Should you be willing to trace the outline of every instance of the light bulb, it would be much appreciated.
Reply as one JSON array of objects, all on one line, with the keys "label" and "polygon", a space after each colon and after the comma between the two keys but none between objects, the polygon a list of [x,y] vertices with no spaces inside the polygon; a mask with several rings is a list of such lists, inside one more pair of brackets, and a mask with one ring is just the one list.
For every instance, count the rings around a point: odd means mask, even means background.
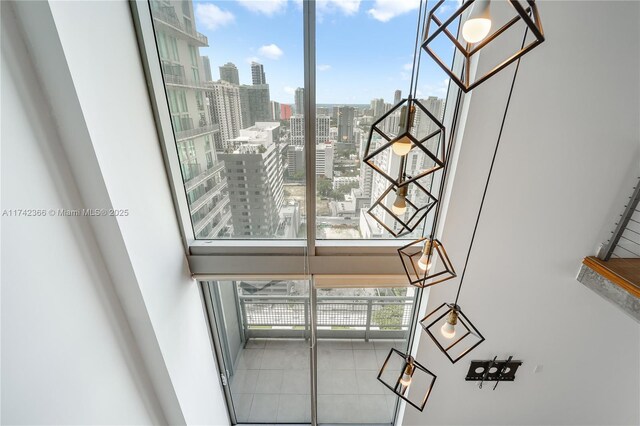
[{"label": "light bulb", "polygon": [[427,254],[423,254],[419,260],[418,262],[418,266],[421,270],[426,271],[430,269],[431,267],[431,261],[428,255]]},{"label": "light bulb", "polygon": [[455,335],[456,334],[455,325],[448,323],[450,322],[445,322],[441,329],[441,332],[444,337],[448,339],[452,339]]},{"label": "light bulb", "polygon": [[465,41],[472,44],[480,42],[487,37],[491,29],[490,0],[476,0],[473,5],[470,13],[462,28],[462,34]]},{"label": "light bulb", "polygon": [[407,207],[406,206],[406,199],[404,195],[400,194],[399,193],[396,197],[396,198],[392,207],[392,209],[393,213],[399,216],[403,215],[406,211]]},{"label": "light bulb", "polygon": [[412,144],[410,139],[406,135],[392,144],[392,150],[395,154],[399,156],[403,156],[407,155],[412,148]]},{"label": "light bulb", "polygon": [[426,271],[430,269],[431,267],[431,258],[430,256],[431,242],[430,240],[426,240],[422,250],[422,255],[418,261],[418,266],[421,270]]},{"label": "light bulb", "polygon": [[431,259],[425,254],[424,253],[418,262],[418,268],[422,269],[424,271],[431,269]]},{"label": "light bulb", "polygon": [[392,212],[398,216],[403,215],[406,211],[407,208],[406,197],[408,190],[407,185],[399,187],[396,191],[396,197],[392,207]]},{"label": "light bulb", "polygon": [[415,367],[413,364],[413,358],[409,356],[409,359],[405,366],[402,377],[399,382],[400,386],[399,390],[401,395],[405,394],[412,381],[412,377]]},{"label": "light bulb", "polygon": [[400,379],[400,384],[406,387],[408,387],[411,383],[412,379],[411,375],[407,374],[406,371],[405,371],[402,376],[401,381]]},{"label": "light bulb", "polygon": [[455,325],[457,324],[458,314],[454,308],[449,314],[445,323],[441,328],[441,332],[444,337],[448,339],[451,339],[455,337],[456,333]]}]

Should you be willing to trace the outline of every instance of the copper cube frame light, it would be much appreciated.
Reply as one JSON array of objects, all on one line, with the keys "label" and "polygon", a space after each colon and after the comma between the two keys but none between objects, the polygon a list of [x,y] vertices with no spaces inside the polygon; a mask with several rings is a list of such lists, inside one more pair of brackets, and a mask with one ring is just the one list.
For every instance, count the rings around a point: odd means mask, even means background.
[{"label": "copper cube frame light", "polygon": [[[456,277],[457,275],[452,263],[445,250],[441,242],[437,239],[420,238],[398,249],[399,254],[406,274],[410,284],[420,288],[425,288]],[[419,266],[419,262],[424,258],[425,255],[427,259],[427,266],[424,270]],[[434,259],[435,256],[439,259],[438,266],[440,270],[437,272],[433,269]]]},{"label": "copper cube frame light", "polygon": [[[490,34],[484,39],[478,43],[472,44],[461,42],[449,31],[448,26],[462,15],[476,0],[467,0],[448,18],[443,21],[436,17],[437,10],[441,7],[445,0],[439,0],[429,12],[423,40],[422,47],[457,85],[466,93],[473,89],[499,72],[540,44],[545,40],[543,30],[535,0],[508,0],[508,3],[512,6],[516,13],[514,17],[501,27]],[[482,76],[470,82],[471,59],[482,49],[506,31],[521,20],[525,23],[527,31],[531,31],[535,38],[529,43],[524,45],[516,52]],[[462,72],[463,76],[459,76],[440,59],[432,48],[431,44],[442,33],[453,43],[457,51],[461,53],[464,58],[464,66]],[[435,30],[430,34],[431,25],[437,26]]]},{"label": "copper cube frame light", "polygon": [[[401,101],[372,124],[364,154],[363,161],[390,182],[399,187],[415,181],[443,168],[445,163],[445,126],[419,101],[410,97]],[[418,148],[433,161],[434,165],[406,179],[399,177],[395,178],[376,164],[375,160],[378,156],[383,155],[385,150],[392,151],[392,146],[404,138],[408,138],[411,148]],[[418,109],[430,119],[438,129],[418,139],[412,132],[415,116]],[[401,117],[398,134],[386,134],[379,126],[386,119],[400,108]],[[374,133],[380,135],[384,140],[382,146],[372,150],[372,141]],[[435,153],[428,149],[425,144],[437,137],[437,148]],[[396,155],[391,151],[389,155]]]},{"label": "copper cube frame light", "polygon": [[[462,358],[485,340],[479,331],[464,314],[458,305],[454,304],[443,303],[436,309],[424,317],[420,322],[421,326],[439,348],[453,364]],[[449,344],[445,347],[435,333],[442,334],[440,330],[433,330],[446,322],[453,327],[457,326],[459,330],[455,330],[458,332],[463,332]],[[460,352],[453,356],[449,353],[454,349],[458,349],[460,343],[464,341],[469,342],[471,338],[476,340],[471,345]],[[454,334],[444,339],[454,339],[456,333],[454,330]]]},{"label": "copper cube frame light", "polygon": [[[378,374],[377,379],[386,386],[390,390],[409,404],[420,411],[423,411],[435,383],[437,376],[419,363],[410,355],[401,352],[392,347],[381,369]],[[416,403],[409,398],[408,391],[411,387],[413,381],[417,379],[414,374],[419,373],[428,380],[425,391],[425,395]],[[396,357],[403,362],[403,366],[397,379],[394,374],[392,383],[384,380],[383,375],[388,367],[392,357]]]},{"label": "copper cube frame light", "polygon": [[[407,234],[413,232],[431,210],[438,202],[437,198],[430,193],[426,188],[417,181],[415,181],[399,188],[393,184],[388,187],[367,211],[370,216],[392,235],[397,238]],[[384,204],[385,199],[391,192],[396,193],[402,191],[406,192],[411,185],[415,186],[421,193],[427,197],[426,205],[418,205],[411,201],[405,192],[407,207],[411,208],[409,216],[406,220]],[[401,224],[401,229],[397,231],[394,230],[375,214],[377,206],[382,209],[397,223]]]}]

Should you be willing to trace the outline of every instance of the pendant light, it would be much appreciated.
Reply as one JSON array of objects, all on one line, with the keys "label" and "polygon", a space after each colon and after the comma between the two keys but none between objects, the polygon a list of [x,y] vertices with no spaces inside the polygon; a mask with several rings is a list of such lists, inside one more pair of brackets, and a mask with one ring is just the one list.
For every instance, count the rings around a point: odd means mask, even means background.
[{"label": "pendant light", "polygon": [[[446,0],[439,0],[428,13],[427,23],[422,42],[422,47],[432,58],[464,92],[470,91],[517,60],[543,42],[545,38],[537,6],[535,0],[508,0],[499,4],[508,4],[511,15],[507,22],[497,28],[491,13],[491,0],[465,0],[460,7],[447,18],[442,20],[435,16]],[[500,37],[504,38],[512,36],[513,31],[507,31],[522,20],[526,32],[530,31],[533,36],[531,41],[522,45],[520,49],[515,52],[505,52],[502,61],[483,74],[471,79],[472,62],[481,50]],[[455,49],[464,59],[464,71],[456,73],[452,64],[448,65],[437,56],[434,47],[437,39],[442,39],[443,34],[453,45]],[[452,30],[458,21],[458,17],[462,20],[461,41],[457,38]],[[466,18],[462,15],[469,10]]]},{"label": "pendant light", "polygon": [[453,363],[455,363],[480,344],[485,340],[479,331],[462,311],[460,307],[456,304],[450,304],[444,303],[423,318],[420,323],[424,330],[431,338],[437,346],[447,357]]},{"label": "pendant light", "polygon": [[420,238],[398,249],[399,254],[406,274],[411,285],[421,288],[428,287],[456,277],[455,269],[442,244],[438,239],[426,238]]},{"label": "pendant light", "polygon": [[401,352],[396,349],[392,348],[387,356],[377,377],[386,387],[409,404],[420,411],[424,410],[427,401],[435,384],[436,375],[419,363],[410,355]]},{"label": "pendant light", "polygon": [[[435,205],[439,201],[418,181],[414,181],[410,183],[400,186],[392,184],[381,194],[367,211],[367,212],[378,224],[395,237],[399,237],[407,234],[413,232]],[[400,164],[400,172],[399,181],[403,183],[406,178],[406,163],[405,158],[402,158]]]}]

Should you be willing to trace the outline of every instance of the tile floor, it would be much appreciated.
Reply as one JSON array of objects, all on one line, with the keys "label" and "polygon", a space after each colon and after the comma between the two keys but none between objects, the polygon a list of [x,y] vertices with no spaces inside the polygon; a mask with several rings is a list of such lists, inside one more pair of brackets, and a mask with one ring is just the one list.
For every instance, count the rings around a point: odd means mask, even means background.
[{"label": "tile floor", "polygon": [[[231,388],[237,420],[241,423],[310,423],[310,400],[309,355],[308,342],[303,340],[271,339],[251,339],[240,353],[236,362],[236,371],[231,380]],[[375,378],[391,347],[404,350],[407,342],[400,340],[382,340],[366,342],[359,340],[318,340],[318,423],[391,424],[397,398]]]}]

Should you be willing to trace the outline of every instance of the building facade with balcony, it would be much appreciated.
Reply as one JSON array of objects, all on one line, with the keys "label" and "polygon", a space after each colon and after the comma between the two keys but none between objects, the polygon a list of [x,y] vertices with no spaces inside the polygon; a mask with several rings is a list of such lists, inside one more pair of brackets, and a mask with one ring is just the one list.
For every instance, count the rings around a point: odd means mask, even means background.
[{"label": "building facade with balcony", "polygon": [[195,30],[193,6],[192,2],[157,0],[150,1],[152,15],[156,29],[156,39],[167,95],[168,102],[181,168],[185,183],[185,188],[196,238],[212,238],[228,236],[232,233],[227,185],[224,176],[224,164],[217,158],[215,148],[221,137],[219,121],[207,105],[206,86],[204,82],[206,77],[204,64],[198,48],[208,46],[207,38]]},{"label": "building facade with balcony", "polygon": [[229,140],[239,137],[240,131],[243,127],[239,87],[236,85],[223,80],[207,84],[208,89],[205,91],[209,113],[213,120],[220,124],[220,137],[216,139],[215,148],[218,152],[227,149]]},{"label": "building facade with balcony", "polygon": [[244,238],[248,237],[261,238],[273,237],[278,231],[281,220],[281,210],[284,201],[283,182],[283,166],[279,146],[273,135],[279,133],[279,123],[259,123],[251,128],[243,130],[241,136],[230,141],[230,152],[220,153],[219,158],[225,162],[225,172],[229,186],[229,195],[231,202],[231,210],[235,237]]}]

